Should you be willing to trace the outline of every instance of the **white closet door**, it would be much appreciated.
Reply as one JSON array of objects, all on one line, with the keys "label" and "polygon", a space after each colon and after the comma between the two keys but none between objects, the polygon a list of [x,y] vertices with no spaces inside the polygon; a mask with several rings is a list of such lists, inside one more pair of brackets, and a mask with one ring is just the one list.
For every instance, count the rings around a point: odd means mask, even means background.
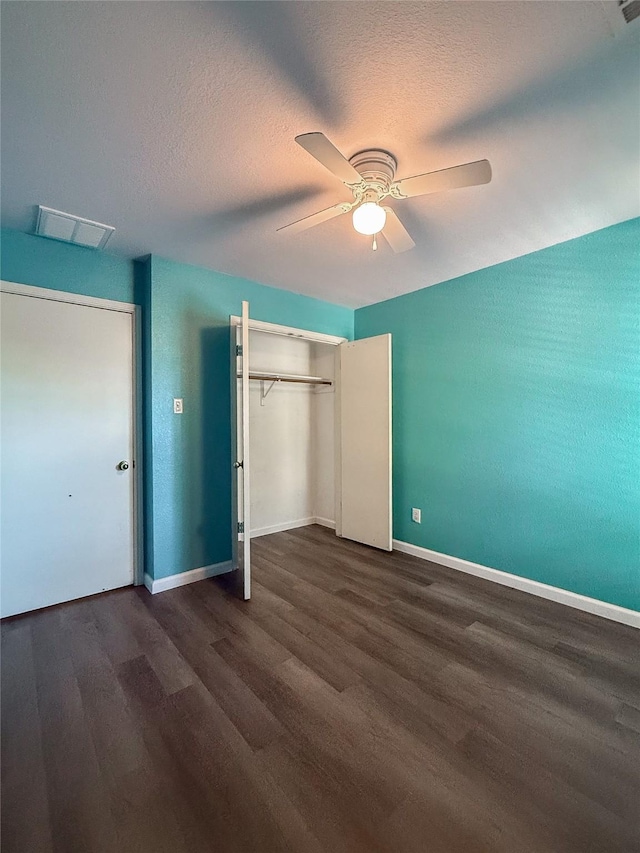
[{"label": "white closet door", "polygon": [[2,422],[1,545],[3,617],[128,585],[133,582],[134,536],[133,421],[133,341],[132,314],[5,292],[1,293]]},{"label": "white closet door", "polygon": [[391,397],[391,334],[341,344],[339,348],[340,451],[341,505],[341,536],[385,550],[392,550],[392,440]]},{"label": "white closet door", "polygon": [[233,465],[235,470],[233,503],[234,509],[233,518],[234,564],[239,574],[239,594],[245,601],[251,598],[250,529],[250,503],[249,418],[249,302],[243,302],[241,320],[239,325],[235,327],[235,336],[232,329],[232,399],[234,403],[232,413],[232,433],[235,437],[233,451]]}]

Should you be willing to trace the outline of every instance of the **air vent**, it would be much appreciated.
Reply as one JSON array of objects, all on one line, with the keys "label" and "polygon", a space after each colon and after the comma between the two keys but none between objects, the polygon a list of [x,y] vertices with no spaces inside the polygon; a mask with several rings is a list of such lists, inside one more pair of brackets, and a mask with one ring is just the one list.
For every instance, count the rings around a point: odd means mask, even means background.
[{"label": "air vent", "polygon": [[637,18],[640,17],[640,0],[619,0],[618,4],[626,23],[630,23]]},{"label": "air vent", "polygon": [[39,205],[36,229],[37,235],[76,244],[95,249],[103,249],[115,229],[116,228],[42,206]]}]

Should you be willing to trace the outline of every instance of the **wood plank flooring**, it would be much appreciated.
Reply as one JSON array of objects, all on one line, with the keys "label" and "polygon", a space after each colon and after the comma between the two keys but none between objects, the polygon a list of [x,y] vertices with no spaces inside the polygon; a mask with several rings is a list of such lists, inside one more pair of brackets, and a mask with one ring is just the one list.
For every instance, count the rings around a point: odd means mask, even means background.
[{"label": "wood plank flooring", "polygon": [[386,554],[338,539],[328,529],[309,527],[254,540],[254,597],[248,604],[235,599],[223,580],[205,581],[151,597],[144,589],[126,589],[4,621],[2,628],[2,853],[322,853],[629,853],[640,850],[640,632],[398,553]]}]

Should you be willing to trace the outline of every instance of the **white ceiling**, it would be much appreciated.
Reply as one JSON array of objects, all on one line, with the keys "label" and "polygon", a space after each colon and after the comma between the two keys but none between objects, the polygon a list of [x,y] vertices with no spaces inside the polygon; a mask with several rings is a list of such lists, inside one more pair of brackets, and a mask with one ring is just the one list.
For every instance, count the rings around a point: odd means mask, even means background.
[{"label": "white ceiling", "polygon": [[[131,257],[153,253],[356,307],[446,280],[640,215],[640,83],[637,21],[615,38],[616,2],[474,2],[11,2],[2,5],[2,221],[6,226],[32,232],[38,203],[117,226],[108,251]],[[298,133],[322,129],[347,157],[366,147],[380,147],[396,154],[401,177],[483,158],[491,160],[495,179],[489,185],[393,203],[418,246],[415,250],[395,257],[384,243],[375,254],[345,216],[296,236],[275,234],[275,228],[351,196],[342,185],[293,142]]]}]

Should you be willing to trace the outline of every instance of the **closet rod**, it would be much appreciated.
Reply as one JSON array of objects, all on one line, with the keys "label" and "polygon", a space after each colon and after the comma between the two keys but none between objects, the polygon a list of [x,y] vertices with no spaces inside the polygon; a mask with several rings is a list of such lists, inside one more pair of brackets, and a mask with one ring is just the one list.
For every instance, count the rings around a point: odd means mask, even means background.
[{"label": "closet rod", "polygon": [[[320,385],[333,385],[332,380],[320,377],[306,376],[291,376],[278,374],[262,373],[253,373],[249,372],[249,379],[257,380],[285,382]],[[238,374],[239,378],[242,375]]]},{"label": "closet rod", "polygon": [[331,385],[333,381],[317,377],[291,377],[272,374],[253,374],[249,373],[249,379],[256,379],[268,381],[273,381],[320,385]]},{"label": "closet rod", "polygon": [[[333,385],[332,380],[326,379],[321,377],[313,376],[292,375],[269,373],[259,373],[249,372],[249,380],[259,380],[261,384],[260,406],[264,406],[267,397],[275,385],[280,382],[287,382],[300,384],[321,385]],[[270,382],[269,386],[265,391],[264,382]]]}]

